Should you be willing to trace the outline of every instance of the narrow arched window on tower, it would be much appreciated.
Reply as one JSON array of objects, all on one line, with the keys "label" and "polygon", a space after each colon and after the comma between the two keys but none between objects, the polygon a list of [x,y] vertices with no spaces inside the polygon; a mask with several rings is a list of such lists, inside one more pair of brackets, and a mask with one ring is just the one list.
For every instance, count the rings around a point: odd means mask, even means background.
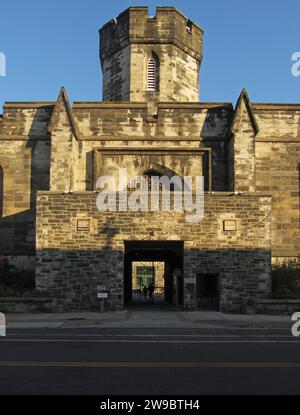
[{"label": "narrow arched window on tower", "polygon": [[148,62],[148,66],[147,71],[148,69],[147,78],[147,90],[150,91],[159,91],[159,60],[157,55],[153,52],[152,52],[151,56]]}]

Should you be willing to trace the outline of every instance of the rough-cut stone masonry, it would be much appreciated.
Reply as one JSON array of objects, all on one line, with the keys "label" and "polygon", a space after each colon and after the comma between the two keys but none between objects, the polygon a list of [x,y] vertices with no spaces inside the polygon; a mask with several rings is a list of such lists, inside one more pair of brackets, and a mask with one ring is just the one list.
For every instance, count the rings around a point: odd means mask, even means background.
[{"label": "rough-cut stone masonry", "polygon": [[[239,196],[231,194],[206,194],[205,199],[205,216],[202,221],[194,223],[185,222],[185,212],[98,212],[96,205],[97,194],[90,192],[77,193],[65,195],[53,192],[39,192],[37,199],[37,286],[39,290],[46,291],[61,304],[68,309],[96,309],[99,305],[96,298],[98,284],[106,286],[109,293],[107,307],[115,309],[123,307],[124,241],[150,240],[163,241],[184,241],[184,305],[186,309],[195,309],[195,288],[196,274],[200,272],[219,273],[221,285],[221,309],[225,311],[244,311],[246,306],[253,304],[254,298],[262,298],[270,293],[270,282],[269,278],[271,249],[270,245],[271,199],[268,195],[250,194]],[[84,218],[90,220],[90,229],[86,231],[76,231],[76,220]],[[237,231],[223,231],[223,223],[224,219],[235,219],[237,223]]]},{"label": "rough-cut stone masonry", "polygon": [[53,106],[40,104],[36,106],[19,104],[5,104],[3,118],[0,118],[0,164],[2,173],[0,202],[1,206],[0,225],[0,255],[9,257],[13,264],[31,267],[34,266],[32,259],[35,252],[35,199],[36,191],[41,189],[45,190],[49,189],[50,153],[50,137],[46,133]]},{"label": "rough-cut stone masonry", "polygon": [[[193,22],[188,22],[187,18],[173,7],[157,7],[155,17],[148,17],[148,7],[131,7],[114,19],[104,25],[100,31],[100,54],[103,76],[103,101],[132,101],[136,102],[153,100],[183,102],[199,102],[199,72],[202,56],[202,38],[203,32],[201,28]],[[147,63],[153,52],[158,56],[160,77],[159,90],[155,92],[147,92]]]},{"label": "rough-cut stone masonry", "polygon": [[[47,272],[63,284],[53,284],[53,293],[63,297],[66,286],[75,299],[84,298],[68,305],[76,308],[91,301],[87,307],[93,307],[95,302],[91,294],[93,287],[97,267],[105,270],[104,277],[112,287],[110,301],[112,308],[122,304],[121,277],[125,236],[106,262],[107,256],[101,244],[108,243],[106,231],[88,235],[93,247],[85,248],[86,235],[67,235],[73,245],[65,251],[66,235],[55,234],[56,226],[63,233],[76,210],[64,192],[75,192],[78,199],[78,211],[81,215],[92,214],[96,219],[96,229],[106,217],[83,209],[82,202],[85,197],[90,201],[98,176],[108,174],[117,177],[119,167],[127,168],[130,177],[151,171],[169,175],[205,175],[205,189],[215,193],[207,197],[206,213],[215,219],[229,208],[242,218],[260,214],[260,191],[272,195],[271,236],[260,232],[260,227],[251,229],[251,245],[249,238],[238,234],[235,240],[229,242],[216,232],[214,220],[199,224],[196,228],[182,224],[182,217],[173,214],[168,217],[152,215],[127,217],[111,214],[107,219],[117,234],[126,234],[122,226],[139,219],[147,228],[131,226],[136,238],[145,239],[150,226],[156,229],[159,237],[165,240],[175,238],[185,241],[185,278],[189,281],[189,272],[201,272],[202,263],[212,264],[217,273],[230,256],[238,255],[238,260],[230,261],[236,268],[228,268],[223,277],[222,305],[224,309],[244,307],[253,280],[253,296],[262,294],[256,286],[262,271],[253,264],[265,255],[267,237],[271,237],[272,257],[273,262],[287,262],[300,259],[300,167],[300,105],[251,103],[246,90],[242,91],[235,107],[230,103],[199,103],[199,70],[202,58],[202,29],[173,7],[158,7],[154,17],[150,17],[146,7],[131,7],[113,20],[104,25],[101,31],[100,57],[103,73],[103,102],[76,102],[71,106],[63,86],[55,102],[15,102],[5,103],[0,121],[0,255],[15,264],[29,268],[34,267],[36,247],[36,195],[38,191],[51,191],[40,198],[46,197],[50,206],[55,202],[52,214],[41,201],[38,221],[45,221],[45,240],[41,239],[41,229],[38,230],[38,241],[44,245],[38,248],[37,282],[45,287]],[[148,60],[154,52],[159,60],[159,90],[147,91]],[[195,306],[188,288],[194,286],[185,285],[185,307]],[[248,260],[249,285],[246,285],[243,266]],[[74,283],[75,268],[81,264],[83,269]],[[240,196],[226,197],[218,192],[238,192]],[[162,233],[166,222],[172,230],[171,234]],[[66,255],[72,255],[71,265],[65,266]],[[189,250],[189,241],[197,245],[194,251]],[[239,198],[250,203],[239,207]],[[113,273],[110,263],[117,267],[117,274]],[[89,254],[91,262],[87,265],[86,258]],[[270,264],[266,258],[266,270]]]}]

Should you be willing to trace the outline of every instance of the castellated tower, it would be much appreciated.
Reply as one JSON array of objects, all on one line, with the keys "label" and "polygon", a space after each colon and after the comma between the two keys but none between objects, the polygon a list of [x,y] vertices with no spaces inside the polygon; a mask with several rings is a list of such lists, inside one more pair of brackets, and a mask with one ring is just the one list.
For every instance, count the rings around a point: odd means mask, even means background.
[{"label": "castellated tower", "polygon": [[106,24],[100,30],[100,58],[103,75],[103,101],[126,101],[139,102],[150,101],[173,102],[199,102],[199,71],[202,58],[202,42],[203,32],[201,28],[187,18],[174,7],[157,7],[155,17],[148,17],[148,7],[130,7],[117,17]]}]

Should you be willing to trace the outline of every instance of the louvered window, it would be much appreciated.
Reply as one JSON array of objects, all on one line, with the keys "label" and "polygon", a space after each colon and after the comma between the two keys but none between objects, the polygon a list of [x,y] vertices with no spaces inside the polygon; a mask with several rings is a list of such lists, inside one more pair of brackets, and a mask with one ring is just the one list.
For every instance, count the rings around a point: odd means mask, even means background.
[{"label": "louvered window", "polygon": [[157,56],[153,53],[150,58],[148,62],[147,86],[148,91],[158,91],[159,89],[159,62]]},{"label": "louvered window", "polygon": [[[157,186],[157,184],[155,184],[159,180],[162,175],[160,173],[153,171],[147,171],[149,172],[145,172],[142,176],[135,176],[128,182],[127,187],[127,191],[131,192],[132,191],[140,190],[145,191],[152,191],[152,185],[153,183],[154,185],[154,189],[153,190],[157,190],[162,191],[164,187],[164,186],[160,181]],[[175,190],[174,184],[170,182],[170,190],[171,192]],[[141,181],[141,177],[142,177],[147,180]]]}]

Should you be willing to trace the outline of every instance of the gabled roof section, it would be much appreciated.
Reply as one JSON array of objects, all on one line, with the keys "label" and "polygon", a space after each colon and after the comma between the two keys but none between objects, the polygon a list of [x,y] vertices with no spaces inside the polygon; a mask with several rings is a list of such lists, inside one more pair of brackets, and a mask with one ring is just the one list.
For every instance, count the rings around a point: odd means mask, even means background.
[{"label": "gabled roof section", "polygon": [[53,112],[50,119],[48,126],[48,131],[51,133],[57,125],[59,121],[59,112],[61,111],[62,107],[66,109],[65,110],[67,114],[70,126],[74,135],[77,140],[79,139],[79,132],[75,121],[73,115],[72,108],[71,108],[67,93],[64,87],[62,86],[56,102],[54,108]]},{"label": "gabled roof section", "polygon": [[238,118],[243,103],[244,103],[251,123],[254,131],[255,135],[259,132],[259,128],[254,114],[252,110],[249,97],[246,89],[243,89],[238,99],[234,113],[234,114],[230,130],[232,134],[234,132],[234,128]]}]

